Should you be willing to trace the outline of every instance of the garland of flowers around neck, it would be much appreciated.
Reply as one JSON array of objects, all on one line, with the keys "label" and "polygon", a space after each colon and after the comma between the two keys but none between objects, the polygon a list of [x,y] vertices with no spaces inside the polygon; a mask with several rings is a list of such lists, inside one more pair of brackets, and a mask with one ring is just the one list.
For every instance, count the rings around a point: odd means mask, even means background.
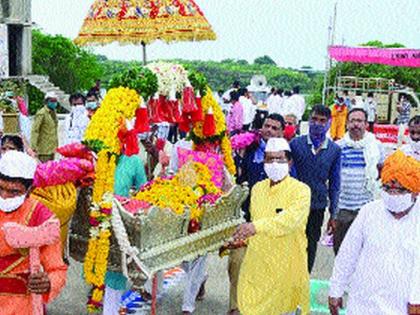
[{"label": "garland of flowers around neck", "polygon": [[133,118],[141,100],[139,96],[134,90],[120,87],[110,90],[98,110],[93,117],[86,131],[84,142],[88,146],[92,145],[90,148],[98,153],[98,158],[95,169],[95,182],[93,187],[92,204],[90,208],[89,218],[90,228],[90,237],[84,264],[85,281],[92,287],[88,302],[87,308],[89,313],[95,313],[101,310],[105,286],[104,282],[107,269],[110,244],[112,208],[112,200],[114,188],[114,176],[116,165],[116,158],[121,152],[121,144],[119,140],[118,135],[121,125],[125,123],[125,119],[129,119]]}]

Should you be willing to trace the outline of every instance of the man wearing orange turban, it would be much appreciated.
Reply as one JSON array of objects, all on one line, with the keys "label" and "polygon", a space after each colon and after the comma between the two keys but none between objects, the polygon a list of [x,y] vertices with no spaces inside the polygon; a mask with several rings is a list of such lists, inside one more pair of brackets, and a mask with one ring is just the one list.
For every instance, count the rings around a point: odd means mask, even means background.
[{"label": "man wearing orange turban", "polygon": [[420,304],[420,255],[419,251],[420,237],[420,200],[418,196],[420,192],[420,162],[398,150],[386,159],[381,176],[383,187],[381,200],[376,200],[364,206],[350,228],[342,244],[336,259],[331,282],[329,301],[331,315],[337,314],[342,306],[342,297],[346,288],[350,286],[347,308],[347,315],[374,315],[378,314],[391,315],[419,314]]}]

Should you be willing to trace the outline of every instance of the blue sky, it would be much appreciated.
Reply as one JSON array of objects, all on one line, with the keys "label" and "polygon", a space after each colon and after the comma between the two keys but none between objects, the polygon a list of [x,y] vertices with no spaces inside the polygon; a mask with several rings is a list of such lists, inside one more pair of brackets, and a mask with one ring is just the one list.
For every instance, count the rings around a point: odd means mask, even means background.
[{"label": "blue sky", "polygon": [[[372,40],[380,40],[386,43],[400,42],[411,48],[420,48],[420,0],[263,0],[196,0],[210,22],[218,36],[217,41],[167,44],[156,42],[148,46],[148,58],[153,59],[181,58],[186,59],[221,60],[226,58],[245,59],[251,62],[257,57],[269,54],[280,66],[291,67],[311,66],[317,69],[324,69],[329,19],[333,12],[334,2],[338,3],[336,31],[336,44],[356,45]],[[89,7],[94,0],[32,0],[32,19],[46,32],[52,34],[61,34],[72,39],[76,37]],[[112,59],[131,60],[141,60],[141,48],[137,46],[122,46],[113,44],[91,49],[96,53],[103,54]]]}]

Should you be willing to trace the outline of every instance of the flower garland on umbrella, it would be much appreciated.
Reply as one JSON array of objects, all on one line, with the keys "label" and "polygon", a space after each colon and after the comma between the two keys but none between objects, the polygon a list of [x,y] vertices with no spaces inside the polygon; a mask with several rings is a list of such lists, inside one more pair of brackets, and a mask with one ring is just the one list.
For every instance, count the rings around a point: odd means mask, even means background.
[{"label": "flower garland on umbrella", "polygon": [[93,117],[86,131],[85,136],[84,143],[99,154],[95,169],[95,173],[96,177],[93,188],[92,203],[89,214],[90,232],[90,237],[84,264],[85,281],[92,287],[87,307],[89,312],[92,313],[99,311],[102,306],[102,302],[105,288],[104,282],[107,269],[111,231],[112,198],[114,189],[114,176],[116,165],[116,159],[121,151],[121,144],[118,137],[119,130],[125,125],[125,120],[133,118],[136,110],[140,103],[141,99],[135,91],[127,88],[119,87],[110,90],[103,101],[101,106]]}]

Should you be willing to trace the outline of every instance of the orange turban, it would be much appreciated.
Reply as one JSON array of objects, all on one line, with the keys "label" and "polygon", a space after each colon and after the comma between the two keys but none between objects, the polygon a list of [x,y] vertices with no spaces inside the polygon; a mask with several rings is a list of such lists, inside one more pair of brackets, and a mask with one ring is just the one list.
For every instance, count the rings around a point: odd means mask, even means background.
[{"label": "orange turban", "polygon": [[385,161],[382,171],[381,175],[382,183],[388,183],[395,180],[401,185],[405,188],[412,192],[416,193],[420,193],[420,162],[410,156],[405,155],[404,153],[398,150],[388,157]]}]

